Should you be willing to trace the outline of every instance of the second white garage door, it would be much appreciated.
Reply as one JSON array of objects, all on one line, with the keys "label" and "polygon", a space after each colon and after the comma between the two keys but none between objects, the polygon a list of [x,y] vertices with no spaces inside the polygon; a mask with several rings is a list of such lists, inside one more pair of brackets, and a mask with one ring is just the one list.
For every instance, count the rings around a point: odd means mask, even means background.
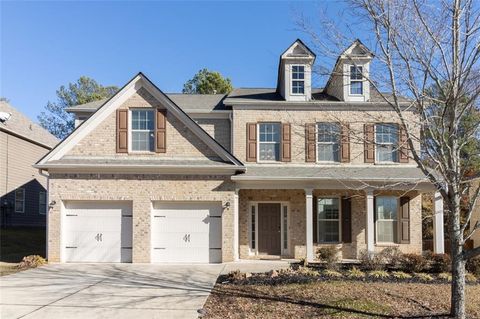
[{"label": "second white garage door", "polygon": [[152,262],[209,263],[217,263],[222,261],[222,246],[221,242],[222,236],[222,231],[221,227],[222,223],[222,208],[221,203],[191,202],[154,202],[152,214],[152,251],[151,258]]}]

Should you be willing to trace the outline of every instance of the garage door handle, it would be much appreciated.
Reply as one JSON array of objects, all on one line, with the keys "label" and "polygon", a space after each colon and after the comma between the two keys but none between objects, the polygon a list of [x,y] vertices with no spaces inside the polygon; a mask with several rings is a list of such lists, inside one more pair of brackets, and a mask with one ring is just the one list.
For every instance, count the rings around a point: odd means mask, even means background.
[{"label": "garage door handle", "polygon": [[102,241],[102,235],[104,234],[100,233],[96,233],[98,234],[95,236],[96,241],[98,242]]},{"label": "garage door handle", "polygon": [[69,249],[75,249],[78,247],[72,246],[67,246],[64,248]]}]

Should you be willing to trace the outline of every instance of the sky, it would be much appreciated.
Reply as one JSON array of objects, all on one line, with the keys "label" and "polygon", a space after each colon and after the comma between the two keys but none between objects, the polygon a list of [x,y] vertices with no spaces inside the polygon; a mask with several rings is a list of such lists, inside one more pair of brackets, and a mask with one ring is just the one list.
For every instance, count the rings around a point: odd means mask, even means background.
[{"label": "sky", "polygon": [[184,83],[202,68],[218,71],[232,80],[234,87],[275,87],[279,55],[298,37],[308,42],[307,36],[297,29],[296,22],[300,13],[310,14],[325,7],[341,8],[341,4],[332,1],[316,2],[259,1],[230,2],[174,2],[152,1],[147,2],[107,1],[97,1],[21,2],[0,0],[0,65],[0,96],[8,98],[10,103],[35,121],[37,116],[44,108],[48,101],[55,101],[57,88],[77,80],[82,75],[90,77],[102,84],[122,86],[141,70],[164,92],[181,92]]}]

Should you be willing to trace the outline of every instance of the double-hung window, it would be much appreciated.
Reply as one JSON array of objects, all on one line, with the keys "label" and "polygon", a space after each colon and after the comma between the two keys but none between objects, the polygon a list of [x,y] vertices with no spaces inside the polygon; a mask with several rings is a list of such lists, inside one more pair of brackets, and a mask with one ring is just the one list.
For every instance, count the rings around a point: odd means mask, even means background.
[{"label": "double-hung window", "polygon": [[376,224],[377,242],[384,243],[392,243],[396,242],[397,236],[397,223],[398,201],[398,197],[388,196],[377,196],[376,199]]},{"label": "double-hung window", "polygon": [[363,71],[363,67],[361,66],[356,66],[352,65],[351,67],[350,65],[350,94],[355,95],[362,95],[363,93],[363,74],[362,76]]},{"label": "double-hung window", "polygon": [[46,192],[39,192],[39,214],[44,215],[45,215],[47,210],[46,203]]},{"label": "double-hung window", "polygon": [[398,151],[397,153],[398,145],[398,128],[396,124],[375,124],[375,134],[376,156],[376,162],[398,162]]},{"label": "double-hung window", "polygon": [[154,110],[134,109],[131,112],[131,151],[146,151],[153,152],[155,147],[154,142]]},{"label": "double-hung window", "polygon": [[318,241],[321,243],[335,243],[340,241],[340,204],[338,198],[319,198],[317,204],[318,211],[317,220],[318,225],[317,230],[318,234],[317,235]]},{"label": "double-hung window", "polygon": [[24,213],[25,211],[25,189],[21,188],[19,188],[15,190],[15,212],[18,213]]},{"label": "double-hung window", "polygon": [[293,65],[292,68],[292,94],[304,94],[305,92],[305,66],[301,65]]},{"label": "double-hung window", "polygon": [[339,157],[340,127],[339,123],[317,123],[317,160],[327,162],[339,162]]},{"label": "double-hung window", "polygon": [[259,161],[280,161],[280,129],[281,131],[280,123],[259,123]]}]

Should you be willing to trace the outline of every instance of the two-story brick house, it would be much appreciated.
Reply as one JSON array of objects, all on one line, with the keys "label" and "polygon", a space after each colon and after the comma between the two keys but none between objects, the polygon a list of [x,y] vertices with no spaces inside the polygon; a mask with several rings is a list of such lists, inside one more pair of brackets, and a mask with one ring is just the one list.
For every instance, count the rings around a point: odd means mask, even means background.
[{"label": "two-story brick house", "polygon": [[[110,99],[70,108],[77,117],[77,129],[35,166],[50,175],[49,245],[49,261],[132,262],[223,262],[241,259],[276,258],[301,258],[314,259],[316,246],[336,244],[345,259],[355,259],[363,249],[372,252],[394,246],[406,252],[420,253],[422,249],[421,193],[435,191],[410,157],[404,133],[396,114],[366,80],[373,54],[357,40],[339,56],[329,81],[324,89],[312,88],[312,69],[316,55],[298,39],[280,56],[277,87],[270,89],[236,89],[228,95],[199,95],[165,94],[140,72]],[[436,200],[437,238],[442,238],[441,216],[443,212],[440,200]],[[413,130],[419,130],[416,114],[405,110]],[[443,242],[439,239],[435,245],[437,253],[443,251]]]}]

